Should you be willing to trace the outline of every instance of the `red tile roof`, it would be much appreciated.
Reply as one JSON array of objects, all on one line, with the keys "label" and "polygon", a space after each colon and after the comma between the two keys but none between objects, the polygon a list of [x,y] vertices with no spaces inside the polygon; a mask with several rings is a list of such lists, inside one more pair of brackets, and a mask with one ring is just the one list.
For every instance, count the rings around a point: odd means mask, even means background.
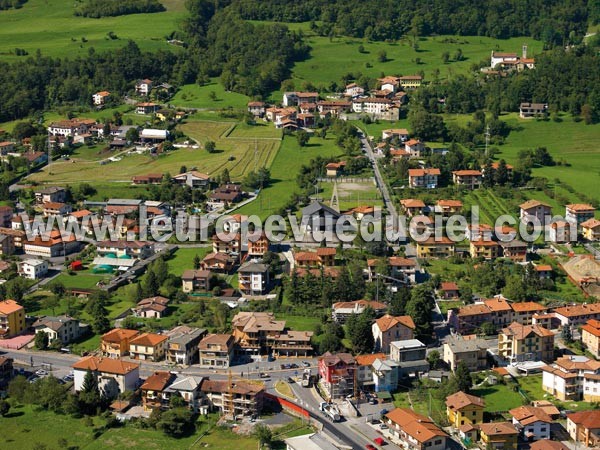
[{"label": "red tile roof", "polygon": [[139,368],[139,364],[132,363],[117,359],[105,358],[101,358],[94,356],[89,356],[80,360],[71,366],[73,369],[86,371],[90,370],[94,372],[107,373],[119,375],[125,375]]}]

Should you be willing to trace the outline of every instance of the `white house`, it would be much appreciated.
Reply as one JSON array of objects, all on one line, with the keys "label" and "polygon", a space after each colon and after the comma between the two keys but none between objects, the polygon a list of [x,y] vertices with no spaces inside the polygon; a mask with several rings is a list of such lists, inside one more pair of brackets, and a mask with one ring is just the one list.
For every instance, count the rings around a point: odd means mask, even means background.
[{"label": "white house", "polygon": [[48,262],[44,260],[38,259],[28,259],[21,261],[18,265],[18,269],[19,273],[22,277],[34,280],[39,279],[45,277],[48,271]]},{"label": "white house", "polygon": [[365,91],[361,86],[355,83],[351,83],[346,86],[344,93],[345,96],[353,98],[358,97],[364,95]]},{"label": "white house", "polygon": [[64,315],[62,316],[42,316],[32,325],[36,332],[45,332],[48,336],[50,345],[57,339],[59,339],[62,345],[66,345],[80,337],[81,333],[79,320]]},{"label": "white house", "polygon": [[358,99],[354,99],[352,103],[352,108],[353,112],[360,113],[364,113],[376,115],[380,115],[388,110],[393,104],[391,100],[384,98],[360,98]]},{"label": "white house", "polygon": [[74,389],[77,393],[82,390],[86,373],[90,370],[97,381],[100,392],[109,398],[115,398],[117,395],[126,391],[133,391],[138,387],[139,381],[139,364],[129,362],[118,359],[107,358],[92,356],[88,356],[78,361],[72,366],[74,373]]},{"label": "white house", "polygon": [[543,202],[536,200],[528,200],[520,205],[520,221],[526,225],[530,223],[538,224],[544,226],[550,223],[552,211],[551,206]]},{"label": "white house", "polygon": [[148,96],[152,88],[153,84],[152,80],[148,79],[145,79],[137,81],[135,86],[135,90],[138,95],[147,96]]},{"label": "white house", "polygon": [[526,405],[508,411],[513,416],[512,423],[522,434],[525,439],[535,438],[537,440],[550,438],[550,431],[553,420],[542,408]]},{"label": "white house", "polygon": [[93,103],[96,106],[101,106],[105,104],[107,100],[110,96],[110,92],[106,91],[102,91],[94,94],[92,95]]},{"label": "white house", "polygon": [[241,293],[245,295],[262,295],[268,292],[270,283],[268,266],[257,262],[250,261],[243,264],[238,270],[238,286]]}]

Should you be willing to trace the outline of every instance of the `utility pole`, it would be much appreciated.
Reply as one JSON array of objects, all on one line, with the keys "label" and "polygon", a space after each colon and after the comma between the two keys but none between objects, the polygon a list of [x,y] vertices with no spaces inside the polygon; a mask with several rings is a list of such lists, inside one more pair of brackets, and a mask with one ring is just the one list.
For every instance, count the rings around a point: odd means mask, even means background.
[{"label": "utility pole", "polygon": [[490,126],[488,125],[486,126],[485,139],[485,156],[488,157],[488,150],[490,134]]}]

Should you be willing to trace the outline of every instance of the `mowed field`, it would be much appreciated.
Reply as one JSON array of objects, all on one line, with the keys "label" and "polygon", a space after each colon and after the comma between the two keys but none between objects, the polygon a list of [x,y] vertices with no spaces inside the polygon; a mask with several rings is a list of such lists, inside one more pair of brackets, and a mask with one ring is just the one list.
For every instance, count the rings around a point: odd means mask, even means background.
[{"label": "mowed field", "polygon": [[39,172],[31,175],[29,180],[52,184],[65,183],[77,184],[83,181],[93,183],[130,183],[132,176],[153,173],[178,173],[182,165],[215,176],[227,167],[233,180],[240,180],[250,171],[256,167],[269,166],[275,157],[280,144],[280,132],[272,126],[262,125],[253,126],[229,122],[195,121],[191,120],[181,126],[182,131],[202,145],[210,139],[216,143],[216,151],[210,154],[202,148],[198,149],[186,148],[173,150],[156,158],[147,154],[119,154],[122,160],[101,165],[99,161],[117,154],[113,153],[104,154],[97,148],[82,148],[68,161],[60,160],[52,163]]},{"label": "mowed field", "polygon": [[[26,49],[30,56],[35,55],[36,50],[40,49],[43,55],[57,57],[72,57],[80,55],[87,55],[89,48],[93,47],[97,51],[113,50],[125,46],[128,40],[134,40],[142,50],[155,51],[161,49],[171,49],[177,52],[177,48],[167,43],[165,37],[179,28],[179,23],[186,13],[183,0],[165,0],[161,1],[168,11],[149,14],[136,14],[98,19],[78,17],[73,14],[76,2],[68,0],[29,0],[19,9],[13,9],[0,12],[0,59],[13,61],[28,58],[24,56],[14,56],[14,48]],[[106,36],[111,31],[119,37],[114,41]],[[82,37],[88,41],[82,43]]]},{"label": "mowed field", "polygon": [[[245,110],[250,98],[242,94],[225,90],[218,78],[214,78],[207,84],[202,86],[195,84],[185,85],[180,88],[170,102],[174,106],[194,108],[219,109],[228,108],[241,109]],[[215,94],[214,99],[210,97],[212,92]]]}]

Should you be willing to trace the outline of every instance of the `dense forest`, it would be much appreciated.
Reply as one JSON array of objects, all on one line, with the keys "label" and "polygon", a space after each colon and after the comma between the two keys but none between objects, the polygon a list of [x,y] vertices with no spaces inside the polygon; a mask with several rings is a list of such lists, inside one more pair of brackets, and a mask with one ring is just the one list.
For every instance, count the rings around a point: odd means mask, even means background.
[{"label": "dense forest", "polygon": [[0,0],[0,10],[5,10],[13,8],[17,9],[21,7],[28,0]]},{"label": "dense forest", "polygon": [[166,10],[163,5],[156,0],[84,0],[75,10],[75,15],[93,18],[97,18],[111,16],[117,16],[130,14],[162,12]]},{"label": "dense forest", "polygon": [[375,40],[399,39],[405,34],[423,36],[434,34],[480,35],[496,38],[505,38],[519,36],[529,36],[554,44],[563,44],[577,36],[584,36],[589,18],[593,22],[600,20],[600,5],[598,1],[568,0],[375,0],[367,2],[360,0],[333,0],[326,2],[319,0],[308,0],[301,2],[290,2],[286,0],[255,1],[251,0],[239,0],[231,4],[244,19],[296,22],[317,21],[322,23],[321,29],[325,35],[332,32],[355,37],[364,37]]}]

